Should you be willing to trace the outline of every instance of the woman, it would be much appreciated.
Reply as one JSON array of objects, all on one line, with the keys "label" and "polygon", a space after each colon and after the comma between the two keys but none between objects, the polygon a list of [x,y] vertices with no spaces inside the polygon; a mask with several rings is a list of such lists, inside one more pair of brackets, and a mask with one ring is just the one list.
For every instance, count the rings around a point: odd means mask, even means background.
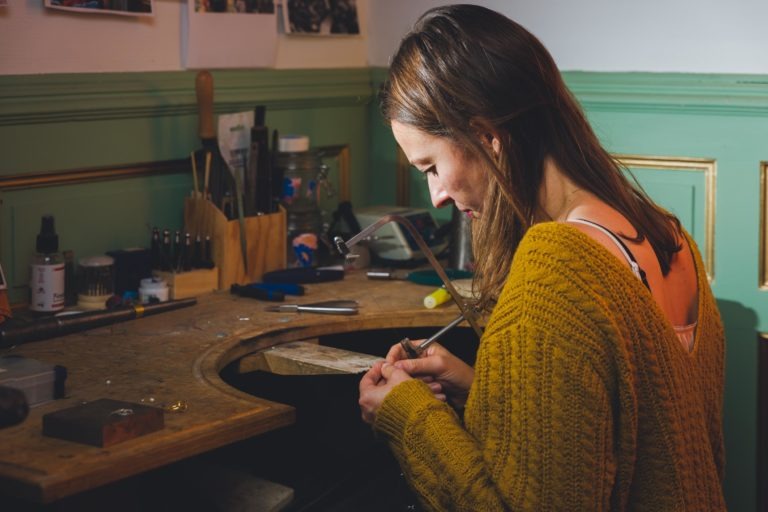
[{"label": "woman", "polygon": [[724,510],[722,487],[724,457],[721,423],[724,335],[698,249],[675,217],[633,187],[597,139],[563,82],[551,56],[537,39],[513,21],[484,7],[461,5],[429,10],[400,44],[382,92],[382,110],[408,160],[426,176],[434,206],[453,205],[472,216],[478,304],[491,312],[473,368],[434,344],[420,359],[407,360],[398,345],[360,381],[360,403],[363,416],[390,444],[408,480],[426,508],[437,510]]}]

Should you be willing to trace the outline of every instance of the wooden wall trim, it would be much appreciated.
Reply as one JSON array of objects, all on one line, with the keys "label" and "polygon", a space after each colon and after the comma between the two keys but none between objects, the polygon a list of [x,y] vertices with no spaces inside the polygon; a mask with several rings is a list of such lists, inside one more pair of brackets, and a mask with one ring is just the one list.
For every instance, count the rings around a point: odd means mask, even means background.
[{"label": "wooden wall trim", "polygon": [[[633,112],[699,113],[761,117],[768,117],[768,75],[749,75],[625,72],[562,71],[562,75],[567,85],[586,110]],[[386,68],[371,68],[371,77],[375,88],[386,79]]]},{"label": "wooden wall trim", "polygon": [[761,75],[721,75],[666,73],[614,73],[569,71],[562,73],[567,85],[586,109],[598,111],[692,113],[716,115],[736,115],[750,117],[768,117],[768,77]]},{"label": "wooden wall trim", "polygon": [[[159,117],[196,114],[195,71],[173,72],[122,73],[0,76],[0,126],[70,121],[109,120],[142,117]],[[367,104],[373,96],[370,70],[366,68],[350,69],[308,70],[265,70],[213,71],[214,83],[214,105],[217,113],[252,109],[254,104],[264,104],[271,110]]]},{"label": "wooden wall trim", "polygon": [[4,191],[74,184],[117,179],[164,174],[183,173],[188,173],[190,164],[188,159],[171,160],[115,166],[79,169],[62,170],[40,173],[19,174],[0,176],[0,192]]}]

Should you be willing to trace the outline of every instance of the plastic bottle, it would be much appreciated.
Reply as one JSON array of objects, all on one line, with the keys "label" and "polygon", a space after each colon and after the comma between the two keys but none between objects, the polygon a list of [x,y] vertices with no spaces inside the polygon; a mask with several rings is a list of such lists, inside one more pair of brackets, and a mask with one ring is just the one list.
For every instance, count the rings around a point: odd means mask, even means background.
[{"label": "plastic bottle", "polygon": [[65,263],[63,257],[58,251],[58,237],[55,231],[53,215],[44,215],[41,220],[41,228],[36,240],[36,253],[30,264],[31,273],[30,286],[30,310],[35,312],[48,314],[63,310],[65,306]]}]

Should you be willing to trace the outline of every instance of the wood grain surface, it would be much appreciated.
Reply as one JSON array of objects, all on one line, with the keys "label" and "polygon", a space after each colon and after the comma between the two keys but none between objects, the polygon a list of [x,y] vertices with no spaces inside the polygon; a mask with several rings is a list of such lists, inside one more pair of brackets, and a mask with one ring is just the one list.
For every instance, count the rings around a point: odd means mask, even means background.
[{"label": "wood grain surface", "polygon": [[[3,351],[3,355],[15,354],[66,367],[68,371],[66,398],[33,407],[24,423],[0,430],[0,493],[40,503],[48,503],[294,423],[295,409],[241,392],[221,380],[220,371],[231,362],[276,345],[333,334],[375,329],[443,326],[456,316],[458,309],[453,303],[431,310],[424,309],[423,298],[433,289],[404,281],[369,281],[363,273],[349,273],[343,281],[309,285],[305,296],[296,298],[297,303],[336,299],[358,300],[361,312],[354,316],[339,316],[264,312],[267,303],[218,292],[200,297],[196,306],[41,342],[23,344]],[[114,399],[166,408],[164,429],[105,449],[42,436],[42,415],[102,398]],[[360,346],[364,352],[365,336],[361,335]],[[183,410],[172,411],[174,403]]]}]

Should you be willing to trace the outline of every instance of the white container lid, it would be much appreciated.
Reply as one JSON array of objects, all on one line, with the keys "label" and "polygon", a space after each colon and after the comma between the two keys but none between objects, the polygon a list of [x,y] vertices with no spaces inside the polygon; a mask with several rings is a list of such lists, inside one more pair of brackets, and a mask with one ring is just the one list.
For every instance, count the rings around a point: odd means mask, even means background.
[{"label": "white container lid", "polygon": [[278,143],[278,152],[304,152],[309,151],[310,145],[309,137],[304,135],[296,135],[290,134],[288,135],[280,136]]},{"label": "white container lid", "polygon": [[152,277],[148,278],[144,278],[140,280],[140,288],[151,290],[155,290],[165,288],[167,287],[165,280],[161,278]]},{"label": "white container lid", "polygon": [[85,267],[93,267],[110,266],[114,264],[114,260],[111,256],[105,255],[100,256],[96,256],[81,258],[79,261],[79,265]]}]

